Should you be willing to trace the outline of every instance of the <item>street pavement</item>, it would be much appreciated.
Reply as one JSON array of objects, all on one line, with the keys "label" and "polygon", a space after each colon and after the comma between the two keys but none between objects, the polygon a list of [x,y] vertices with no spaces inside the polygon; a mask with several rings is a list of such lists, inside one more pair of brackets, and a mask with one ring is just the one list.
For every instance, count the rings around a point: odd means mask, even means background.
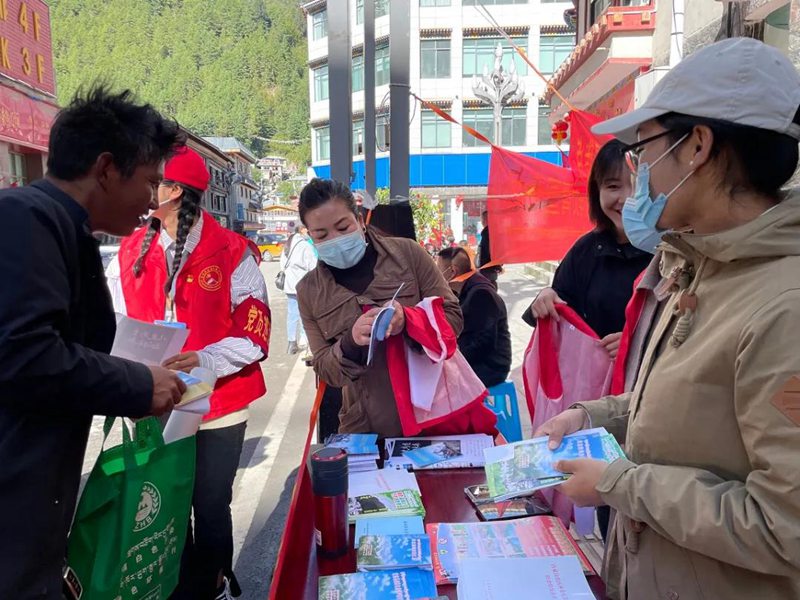
[{"label": "street pavement", "polygon": [[[235,571],[242,587],[244,600],[266,600],[294,481],[308,430],[308,419],[315,392],[315,378],[312,370],[296,356],[287,356],[286,313],[286,296],[275,287],[274,280],[278,270],[278,263],[263,263],[261,268],[268,285],[273,323],[269,357],[263,364],[268,394],[252,404],[240,465],[235,484],[233,506]],[[531,329],[520,318],[541,286],[523,274],[521,266],[510,266],[500,278],[500,294],[507,304],[514,357],[511,378],[515,382],[520,404],[524,433],[530,435],[520,367],[523,353],[530,339]],[[84,475],[88,474],[99,452],[102,441],[101,420],[95,419],[84,466]]]}]

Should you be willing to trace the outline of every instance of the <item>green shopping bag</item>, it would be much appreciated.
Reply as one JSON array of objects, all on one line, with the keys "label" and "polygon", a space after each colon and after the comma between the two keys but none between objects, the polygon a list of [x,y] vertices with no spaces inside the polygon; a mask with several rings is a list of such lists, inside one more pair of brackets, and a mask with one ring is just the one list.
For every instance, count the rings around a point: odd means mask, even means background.
[{"label": "green shopping bag", "polygon": [[[69,568],[67,582],[82,600],[166,600],[176,587],[191,508],[195,468],[195,437],[191,436],[168,444],[164,444],[160,424],[153,416],[137,422],[135,428],[135,440],[131,440],[128,427],[123,424],[123,444],[102,451],[89,477],[79,502],[69,539],[67,560]],[[116,418],[107,417],[104,427],[104,443]]]}]

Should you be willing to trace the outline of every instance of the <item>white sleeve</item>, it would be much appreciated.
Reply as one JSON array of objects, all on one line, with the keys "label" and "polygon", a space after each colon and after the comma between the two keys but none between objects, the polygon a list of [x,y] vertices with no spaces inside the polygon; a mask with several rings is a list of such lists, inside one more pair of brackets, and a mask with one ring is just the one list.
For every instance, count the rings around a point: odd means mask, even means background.
[{"label": "white sleeve", "polygon": [[[212,370],[219,378],[235,374],[245,367],[258,361],[263,357],[263,350],[246,337],[228,337],[209,345],[198,352],[200,366]],[[248,253],[233,273],[231,281],[231,311],[251,296],[269,306],[267,287],[263,276],[252,254]]]},{"label": "white sleeve", "polygon": [[317,263],[317,258],[316,253],[310,242],[306,241],[302,251],[302,267],[304,271],[308,272],[312,270],[316,267]]},{"label": "white sleeve", "polygon": [[118,256],[114,256],[107,267],[105,273],[107,285],[112,299],[114,311],[127,316],[127,310],[121,280],[121,270]]}]

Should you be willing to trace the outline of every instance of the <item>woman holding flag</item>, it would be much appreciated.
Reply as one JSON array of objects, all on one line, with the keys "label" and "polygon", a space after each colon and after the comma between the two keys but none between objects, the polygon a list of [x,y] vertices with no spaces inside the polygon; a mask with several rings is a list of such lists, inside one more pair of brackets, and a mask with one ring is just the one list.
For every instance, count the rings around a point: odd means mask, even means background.
[{"label": "woman holding flag", "polygon": [[122,241],[118,258],[109,265],[107,275],[116,311],[143,321],[171,320],[188,328],[190,333],[183,352],[165,361],[164,367],[187,372],[198,366],[214,372],[218,378],[211,400],[211,409],[198,430],[195,487],[193,501],[193,526],[188,531],[181,572],[181,582],[173,598],[224,600],[241,594],[232,571],[233,543],[230,504],[248,417],[248,405],[266,392],[260,362],[266,358],[269,346],[270,316],[265,281],[257,265],[259,254],[245,238],[221,227],[199,204],[209,182],[209,172],[200,154],[186,147],[167,162],[158,191],[159,207],[146,226]]}]

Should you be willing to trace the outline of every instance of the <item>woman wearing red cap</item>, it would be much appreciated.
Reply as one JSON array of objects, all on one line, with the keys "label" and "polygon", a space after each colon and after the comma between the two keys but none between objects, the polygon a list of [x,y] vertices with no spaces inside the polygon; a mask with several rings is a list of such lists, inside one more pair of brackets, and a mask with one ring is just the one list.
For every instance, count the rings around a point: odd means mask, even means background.
[{"label": "woman wearing red cap", "polygon": [[245,238],[222,227],[200,207],[202,194],[208,188],[209,174],[202,157],[186,147],[167,162],[158,191],[159,208],[151,217],[147,225],[122,242],[118,258],[109,265],[107,273],[116,311],[144,321],[168,320],[183,323],[191,331],[182,353],[167,360],[163,366],[187,372],[196,367],[208,368],[218,376],[210,410],[197,434],[196,476],[193,503],[193,528],[189,529],[178,591],[173,597],[197,600],[230,598],[240,593],[232,569],[233,544],[231,511],[232,489],[242,447],[250,403],[266,392],[260,361],[267,357],[270,323],[266,284],[258,267],[256,255]]}]

